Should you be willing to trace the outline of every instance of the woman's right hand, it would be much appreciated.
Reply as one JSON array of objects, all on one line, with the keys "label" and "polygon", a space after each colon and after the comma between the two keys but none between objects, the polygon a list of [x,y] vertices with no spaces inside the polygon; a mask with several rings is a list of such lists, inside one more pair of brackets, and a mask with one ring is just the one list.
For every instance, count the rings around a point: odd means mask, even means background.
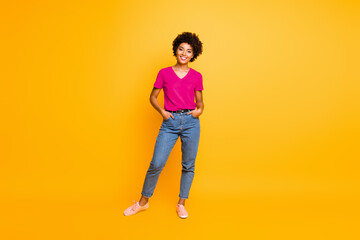
[{"label": "woman's right hand", "polygon": [[161,112],[161,114],[164,120],[168,120],[171,116],[174,120],[174,116],[169,112],[163,109]]}]

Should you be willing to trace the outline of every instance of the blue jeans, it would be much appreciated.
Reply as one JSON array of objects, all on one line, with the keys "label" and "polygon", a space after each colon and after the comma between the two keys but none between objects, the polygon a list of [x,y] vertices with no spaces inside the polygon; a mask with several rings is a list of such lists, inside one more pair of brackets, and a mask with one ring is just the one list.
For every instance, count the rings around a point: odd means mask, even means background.
[{"label": "blue jeans", "polygon": [[200,134],[200,120],[185,112],[186,113],[173,113],[174,119],[170,117],[169,119],[163,120],[156,142],[152,160],[148,169],[141,194],[146,197],[150,197],[152,196],[160,174],[167,161],[171,151],[180,135],[181,140],[182,160],[182,171],[179,197],[184,199],[188,198],[194,175],[195,161],[198,149]]}]

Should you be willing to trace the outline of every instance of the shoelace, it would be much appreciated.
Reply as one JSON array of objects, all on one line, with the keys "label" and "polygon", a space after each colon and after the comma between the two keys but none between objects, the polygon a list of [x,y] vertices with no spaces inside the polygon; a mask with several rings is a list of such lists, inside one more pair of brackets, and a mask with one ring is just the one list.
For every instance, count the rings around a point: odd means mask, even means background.
[{"label": "shoelace", "polygon": [[138,205],[136,200],[132,201],[135,203],[131,208],[132,211],[135,211],[139,205]]},{"label": "shoelace", "polygon": [[186,215],[184,213],[185,208],[184,210],[184,206],[179,204],[178,207],[180,215],[182,216]]}]

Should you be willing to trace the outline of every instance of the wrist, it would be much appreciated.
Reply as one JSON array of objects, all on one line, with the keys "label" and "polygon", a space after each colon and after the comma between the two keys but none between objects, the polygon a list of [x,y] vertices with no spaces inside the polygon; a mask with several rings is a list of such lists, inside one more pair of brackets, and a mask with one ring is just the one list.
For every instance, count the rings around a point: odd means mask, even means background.
[{"label": "wrist", "polygon": [[160,112],[160,113],[163,117],[167,112],[165,109],[161,109]]}]

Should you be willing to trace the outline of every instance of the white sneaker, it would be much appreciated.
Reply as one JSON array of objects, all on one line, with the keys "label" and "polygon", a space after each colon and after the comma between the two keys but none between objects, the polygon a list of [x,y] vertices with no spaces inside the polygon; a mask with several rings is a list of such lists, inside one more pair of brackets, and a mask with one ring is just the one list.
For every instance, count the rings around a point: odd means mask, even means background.
[{"label": "white sneaker", "polygon": [[187,218],[188,216],[188,214],[184,206],[185,205],[177,204],[176,207],[176,211],[179,217],[183,219]]},{"label": "white sneaker", "polygon": [[139,204],[140,203],[135,200],[134,199],[134,204],[128,208],[124,211],[124,215],[127,216],[133,215],[139,212],[139,211],[146,210],[149,206],[149,202],[147,202],[144,206],[140,206]]}]

